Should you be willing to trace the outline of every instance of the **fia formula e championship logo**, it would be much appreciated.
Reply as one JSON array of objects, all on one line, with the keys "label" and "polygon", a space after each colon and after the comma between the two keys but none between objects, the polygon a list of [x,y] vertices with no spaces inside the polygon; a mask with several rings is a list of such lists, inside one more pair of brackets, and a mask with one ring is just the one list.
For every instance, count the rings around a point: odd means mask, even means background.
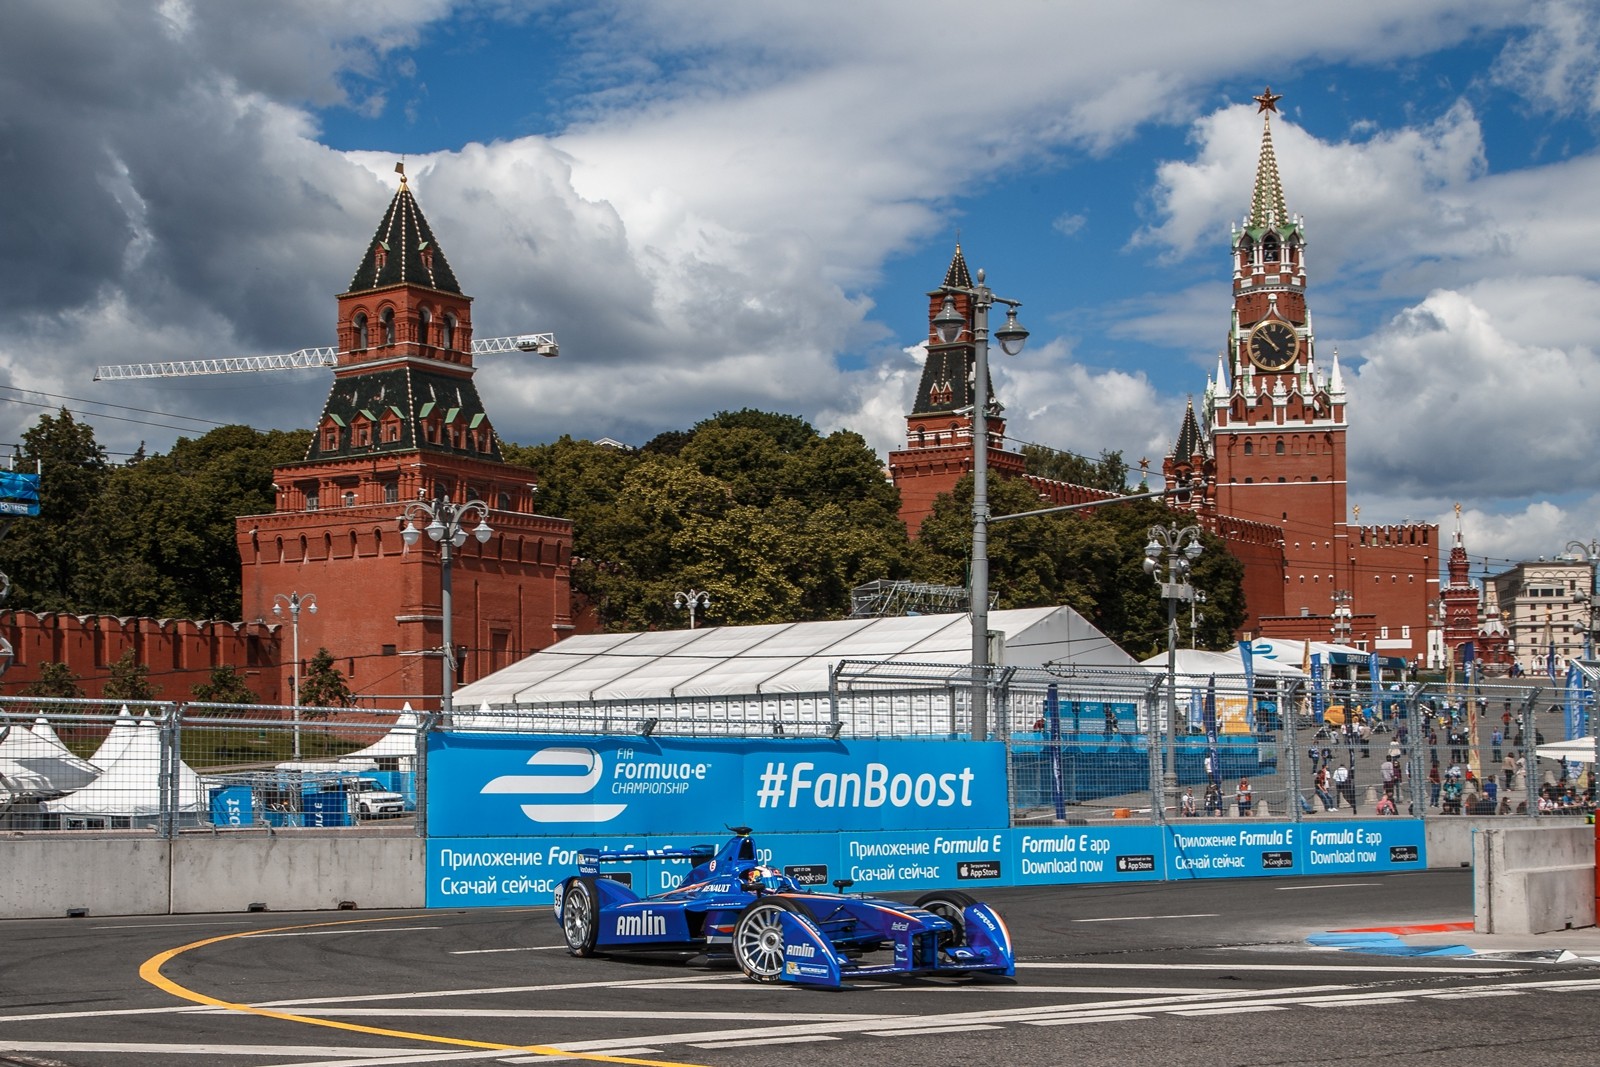
[{"label": "fia formula e championship logo", "polygon": [[[591,792],[604,776],[604,762],[599,752],[583,747],[551,747],[540,750],[528,759],[527,765],[538,773],[500,776],[491,780],[479,791],[483,794],[509,794],[536,797],[570,797]],[[612,820],[626,809],[627,804],[606,804],[586,801],[526,803],[519,806],[523,814],[535,823],[602,823]]]}]

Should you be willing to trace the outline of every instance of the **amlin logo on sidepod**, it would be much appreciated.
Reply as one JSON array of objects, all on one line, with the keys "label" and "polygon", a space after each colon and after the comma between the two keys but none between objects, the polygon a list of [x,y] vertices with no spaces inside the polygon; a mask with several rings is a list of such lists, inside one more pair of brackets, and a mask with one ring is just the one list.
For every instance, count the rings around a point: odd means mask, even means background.
[{"label": "amlin logo on sidepod", "polygon": [[[529,796],[568,796],[589,793],[602,778],[604,765],[601,755],[592,749],[581,747],[551,747],[540,750],[528,759],[527,767],[556,769],[554,773],[542,773],[500,776],[491,780],[479,791],[483,794],[509,794]],[[525,816],[536,823],[600,823],[609,821],[623,812],[627,804],[575,803],[531,803],[519,805]]]}]

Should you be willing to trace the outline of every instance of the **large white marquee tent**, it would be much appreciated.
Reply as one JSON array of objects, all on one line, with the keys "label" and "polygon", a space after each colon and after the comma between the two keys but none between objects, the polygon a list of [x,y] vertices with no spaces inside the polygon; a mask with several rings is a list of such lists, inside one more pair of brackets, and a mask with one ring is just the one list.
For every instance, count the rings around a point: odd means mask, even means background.
[{"label": "large white marquee tent", "polygon": [[[836,667],[848,661],[857,680],[882,672],[880,691],[840,701],[840,717],[863,727],[862,716],[893,732],[960,729],[952,714],[965,689],[941,685],[931,694],[927,681],[942,674],[954,684],[967,676],[960,668],[971,661],[971,618],[966,614],[940,614],[571,637],[455,691],[456,707],[481,709],[457,716],[457,725],[473,728],[551,729],[576,725],[622,728],[646,718],[687,721],[709,728],[721,723],[725,732],[745,732],[754,724],[823,724],[832,718],[830,691]],[[1137,663],[1070,607],[998,610],[988,615],[990,630],[999,634],[994,659],[1001,666],[1040,667],[1050,664],[1137,670]],[[893,679],[909,666],[924,667],[919,684],[895,687]]]}]

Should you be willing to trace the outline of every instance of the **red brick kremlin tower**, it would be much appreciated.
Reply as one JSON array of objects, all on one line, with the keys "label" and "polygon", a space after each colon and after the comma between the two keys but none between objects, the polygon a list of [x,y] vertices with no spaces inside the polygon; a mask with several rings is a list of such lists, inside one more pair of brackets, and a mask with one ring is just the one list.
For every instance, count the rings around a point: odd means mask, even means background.
[{"label": "red brick kremlin tower", "polygon": [[1347,524],[1347,398],[1337,356],[1319,363],[1306,291],[1306,245],[1303,221],[1287,211],[1269,126],[1279,98],[1268,90],[1255,99],[1265,119],[1250,212],[1232,235],[1233,309],[1226,344],[1208,387],[1201,425],[1191,405],[1163,473],[1169,478],[1202,480],[1210,487],[1189,504],[1246,564],[1247,631],[1257,635],[1341,641],[1418,663],[1427,652],[1428,604],[1439,592],[1438,527],[1427,523],[1358,528]]},{"label": "red brick kremlin tower", "polygon": [[[890,453],[888,467],[902,498],[900,517],[915,538],[939,494],[950,492],[959,480],[973,468],[973,404],[975,361],[972,300],[965,294],[940,288],[929,292],[927,355],[911,414],[907,418],[907,447]],[[992,383],[988,383],[988,468],[993,476],[1024,476],[1047,504],[1069,504],[1109,498],[1115,494],[1024,474],[1024,456],[1005,448],[1004,408],[994,398]],[[933,324],[949,294],[958,312],[967,323],[954,342],[943,342]],[[973,279],[958,243],[942,285],[973,289]],[[991,357],[998,348],[991,344]]]},{"label": "red brick kremlin tower", "polygon": [[[435,707],[442,685],[439,546],[426,539],[407,549],[398,518],[405,503],[421,499],[482,500],[490,506],[493,535],[484,545],[469,537],[453,558],[453,642],[467,651],[457,681],[468,681],[548,646],[571,629],[570,585],[571,523],[535,513],[532,471],[505,463],[473,379],[471,300],[462,290],[402,174],[401,182],[346,292],[338,297],[338,351],[333,383],[304,463],[275,471],[276,511],[237,519],[245,618],[272,621],[277,595],[314,595],[318,611],[299,614],[301,665],[325,645],[357,694],[383,704],[403,699]],[[283,633],[283,692],[288,700],[292,670],[289,633]]]}]

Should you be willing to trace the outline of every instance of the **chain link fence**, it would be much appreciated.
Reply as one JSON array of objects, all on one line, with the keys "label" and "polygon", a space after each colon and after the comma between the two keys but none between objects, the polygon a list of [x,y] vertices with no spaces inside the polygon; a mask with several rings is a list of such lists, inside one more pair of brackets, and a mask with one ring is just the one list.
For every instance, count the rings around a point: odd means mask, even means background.
[{"label": "chain link fence", "polygon": [[[979,672],[995,737],[1005,744],[1013,825],[1254,817],[1328,819],[1381,814],[1570,816],[1592,810],[1594,742],[1562,743],[1589,734],[1594,698],[1584,687],[1554,683],[1389,685],[1336,680],[1313,691],[1299,678],[1226,678],[1162,672],[998,667]],[[972,667],[846,660],[834,668],[827,693],[653,699],[457,709],[446,719],[412,711],[0,698],[0,829],[21,832],[116,830],[167,836],[190,830],[252,829],[267,832],[386,827],[400,833],[426,834],[427,734],[432,730],[602,736],[637,735],[699,739],[970,739]]]}]

